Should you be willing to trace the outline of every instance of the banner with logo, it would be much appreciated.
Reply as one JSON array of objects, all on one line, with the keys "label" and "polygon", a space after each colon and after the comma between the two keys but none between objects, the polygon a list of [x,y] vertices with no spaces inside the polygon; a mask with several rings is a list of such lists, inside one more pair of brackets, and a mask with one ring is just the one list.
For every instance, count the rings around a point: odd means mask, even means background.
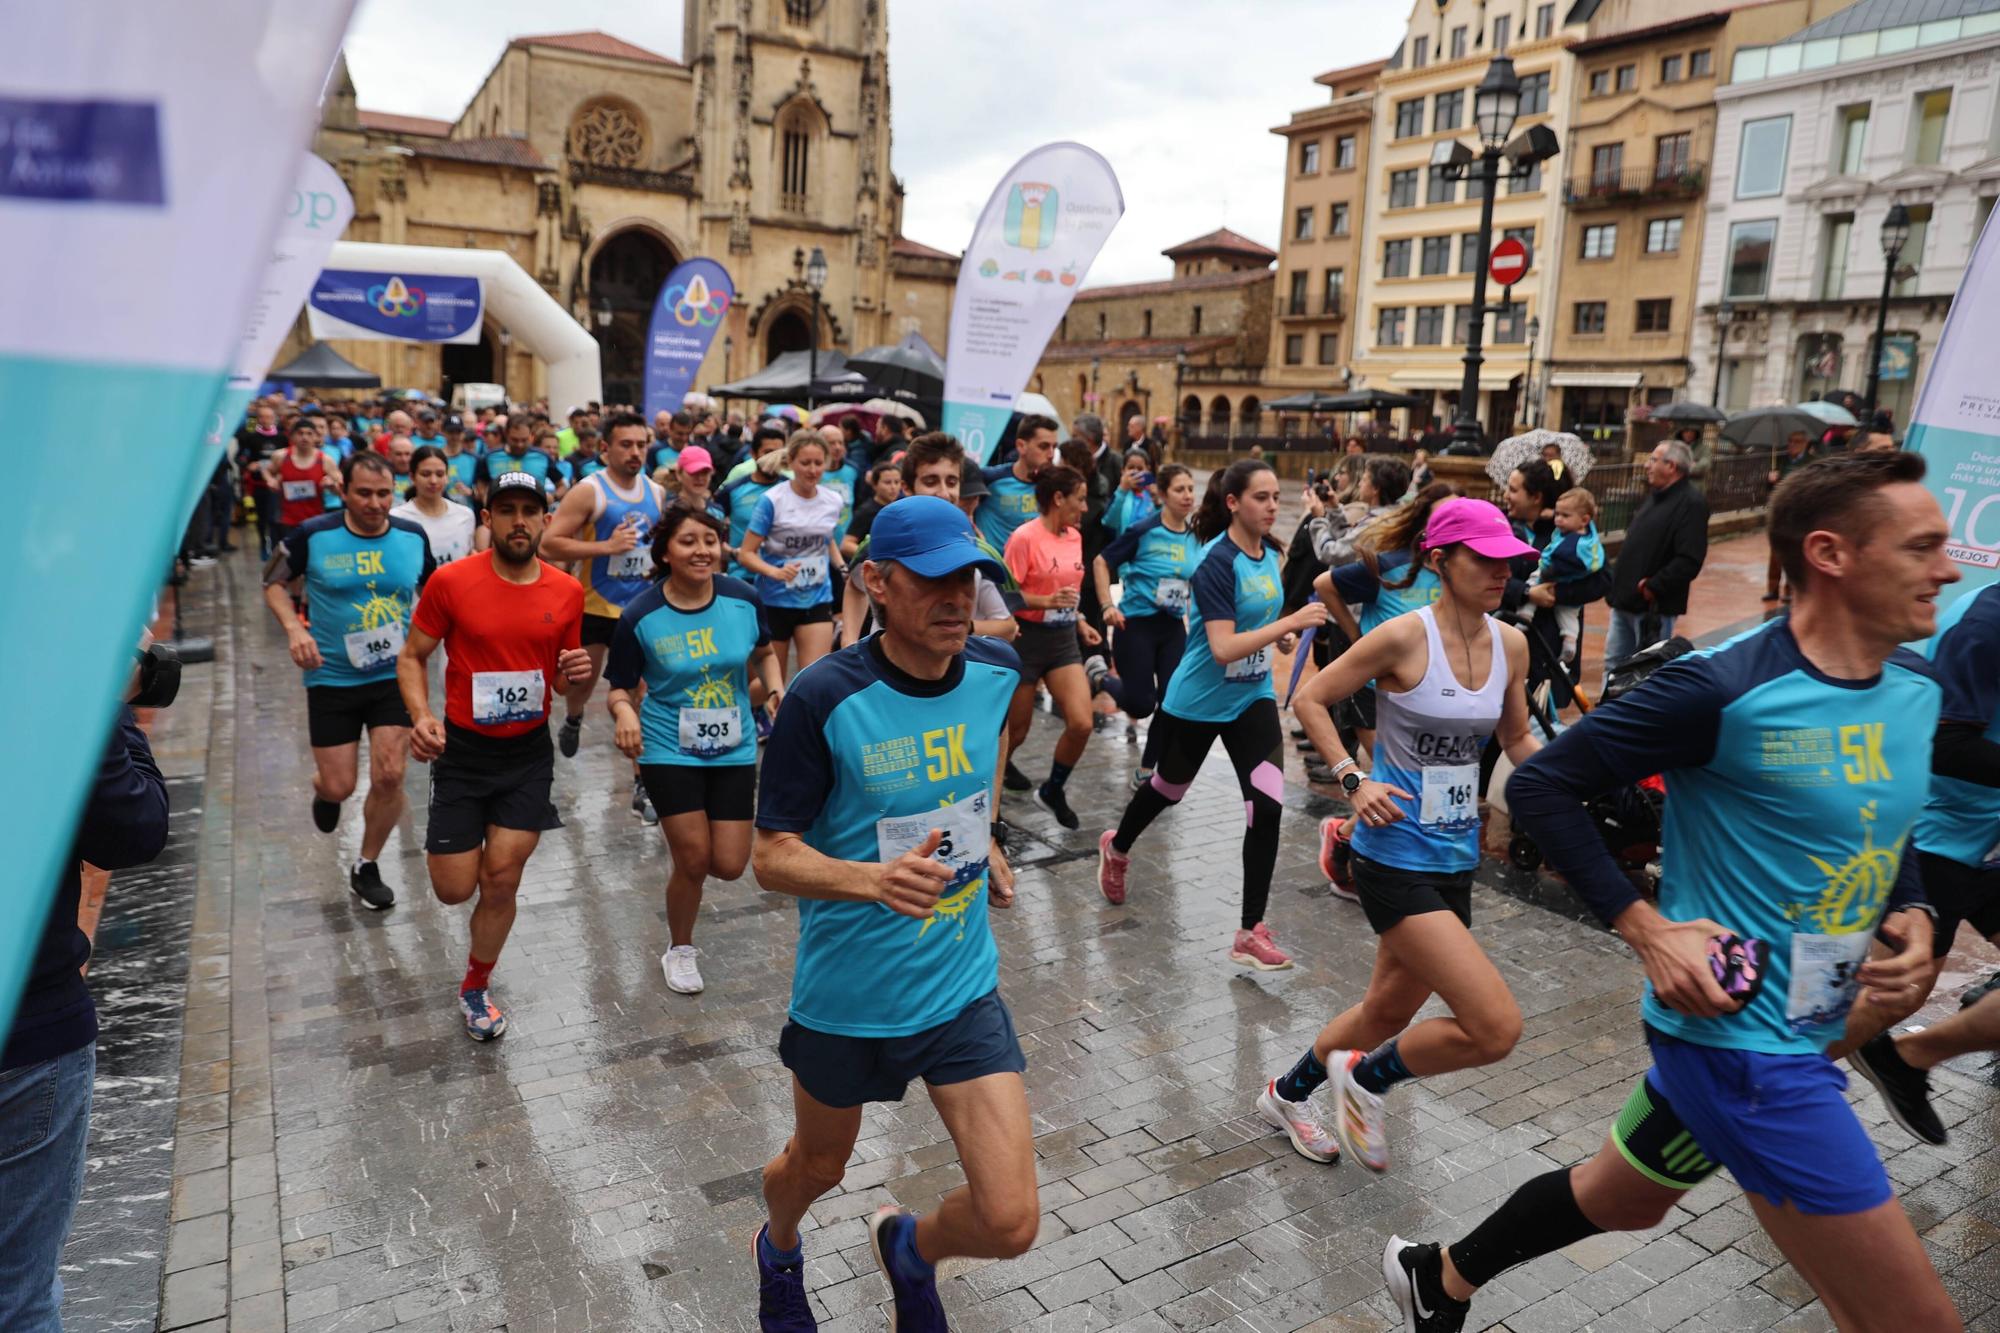
[{"label": "banner with logo", "polygon": [[[0,844],[8,847],[10,890],[0,894],[0,1032],[7,1028],[133,664],[133,653],[185,527],[189,474],[207,459],[200,442],[236,358],[241,328],[284,206],[282,183],[293,180],[313,129],[317,99],[352,10],[351,0],[209,0],[198,6],[143,5],[120,0],[13,6],[0,56],[0,253],[11,257],[0,295],[0,435],[17,521],[0,529],[0,617],[10,648],[0,654],[0,697],[33,703],[15,710],[0,778]],[[78,418],[120,425],[93,445],[92,467],[118,484],[98,487],[79,505],[74,455],[45,447],[49,424]]]},{"label": "banner with logo", "polygon": [[483,304],[480,280],[475,277],[328,269],[321,272],[310,290],[308,310],[311,333],[317,339],[355,339],[470,344],[480,341]]},{"label": "banner with logo", "polygon": [[1014,405],[1095,258],[1123,213],[1122,191],[1110,164],[1096,151],[1075,142],[1057,142],[1033,150],[1012,167],[987,200],[962,259],[951,316],[941,429],[958,437],[970,457],[983,463],[997,445]]},{"label": "banner with logo", "polygon": [[692,258],[679,263],[668,275],[656,299],[648,331],[643,400],[645,413],[649,420],[659,411],[678,411],[734,299],[734,289],[729,274],[720,263],[708,258]]},{"label": "banner with logo", "polygon": [[[1933,352],[1905,439],[1905,448],[1926,456],[1926,485],[1939,500],[1950,524],[1950,554],[1964,579],[1942,590],[1939,607],[2000,578],[2000,388],[1992,369],[1993,348],[2000,345],[2000,298],[2000,280],[2000,232],[1989,219],[1956,292],[1938,347]],[[1895,362],[1897,338],[1885,339],[1884,372]],[[1902,362],[1906,367],[1917,359],[1913,345]]]}]

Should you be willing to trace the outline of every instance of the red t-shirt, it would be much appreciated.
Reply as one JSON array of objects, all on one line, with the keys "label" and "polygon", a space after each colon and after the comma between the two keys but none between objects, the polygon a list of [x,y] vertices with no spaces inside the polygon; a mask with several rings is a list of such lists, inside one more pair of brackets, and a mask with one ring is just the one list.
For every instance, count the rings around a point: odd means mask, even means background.
[{"label": "red t-shirt", "polygon": [[559,651],[579,647],[584,595],[579,581],[544,561],[538,582],[528,585],[513,584],[496,574],[490,549],[445,565],[426,583],[412,619],[413,627],[443,642],[446,652],[446,719],[453,725],[497,738],[523,735],[545,725],[550,701],[559,680],[556,662]]}]

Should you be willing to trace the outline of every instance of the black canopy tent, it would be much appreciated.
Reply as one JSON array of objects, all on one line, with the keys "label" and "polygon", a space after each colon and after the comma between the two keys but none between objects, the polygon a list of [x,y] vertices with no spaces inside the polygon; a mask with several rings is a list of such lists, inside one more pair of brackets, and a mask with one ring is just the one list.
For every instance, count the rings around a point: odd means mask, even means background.
[{"label": "black canopy tent", "polygon": [[265,378],[275,381],[285,381],[302,386],[361,389],[380,387],[380,377],[350,362],[323,341],[317,341],[284,366],[270,370]]},{"label": "black canopy tent", "polygon": [[710,392],[717,397],[750,399],[767,403],[802,403],[807,398],[841,401],[877,396],[861,375],[847,370],[844,354],[833,350],[823,350],[817,354],[817,378],[808,386],[810,352],[800,350],[783,353],[754,374],[728,384],[713,387]]}]

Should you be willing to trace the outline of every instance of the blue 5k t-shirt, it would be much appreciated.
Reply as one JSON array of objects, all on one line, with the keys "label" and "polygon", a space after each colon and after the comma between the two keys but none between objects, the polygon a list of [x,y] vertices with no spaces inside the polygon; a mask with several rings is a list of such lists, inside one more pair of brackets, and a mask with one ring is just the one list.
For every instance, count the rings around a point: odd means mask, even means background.
[{"label": "blue 5k t-shirt", "polygon": [[997,986],[997,952],[989,927],[985,894],[1000,728],[1021,671],[1013,647],[996,639],[973,637],[940,681],[911,678],[888,661],[877,634],[818,660],[794,678],[766,747],[757,812],[758,828],[796,833],[826,857],[864,862],[888,862],[921,844],[934,827],[946,836],[933,856],[954,871],[931,916],[920,920],[871,902],[802,900],[790,1018],[815,1031],[858,1037],[906,1036],[947,1022]]},{"label": "blue 5k t-shirt", "polygon": [[1039,514],[1033,482],[1023,482],[1015,475],[1012,463],[985,468],[982,473],[990,492],[981,500],[974,513],[974,523],[980,537],[996,550],[1004,551],[1014,530]]},{"label": "blue 5k t-shirt", "polygon": [[1217,663],[1209,646],[1205,625],[1211,621],[1233,622],[1236,633],[1261,629],[1278,620],[1282,599],[1278,548],[1266,541],[1258,558],[1243,552],[1226,531],[1200,548],[1191,582],[1192,604],[1185,652],[1168,685],[1162,707],[1174,716],[1195,721],[1225,722],[1237,718],[1258,698],[1275,698],[1270,673],[1273,644],[1229,663]]},{"label": "blue 5k t-shirt", "polygon": [[1107,566],[1122,584],[1118,610],[1128,618],[1157,615],[1184,618],[1191,600],[1191,582],[1199,544],[1190,527],[1176,532],[1156,513],[1123,530],[1101,553]]},{"label": "blue 5k t-shirt", "polygon": [[605,678],[610,687],[631,690],[643,680],[647,690],[639,710],[643,740],[640,764],[703,765],[750,765],[758,758],[746,665],[754,652],[768,641],[762,614],[748,585],[727,576],[717,576],[709,604],[695,611],[680,610],[666,600],[663,584],[653,584],[627,603],[618,621],[606,663]]},{"label": "blue 5k t-shirt", "polygon": [[1390,619],[1438,601],[1442,589],[1437,575],[1427,567],[1420,569],[1407,587],[1392,587],[1389,581],[1403,583],[1412,558],[1408,550],[1383,553],[1379,559],[1379,574],[1370,571],[1365,562],[1357,561],[1334,568],[1331,577],[1337,594],[1348,604],[1361,606],[1357,626],[1363,635]]},{"label": "blue 5k t-shirt", "polygon": [[390,517],[386,532],[368,538],[350,530],[345,509],[315,517],[292,531],[283,543],[287,559],[276,567],[271,581],[284,582],[303,577],[311,631],[323,664],[304,673],[305,686],[352,686],[393,679],[418,591],[435,567],[424,529],[406,519]]},{"label": "blue 5k t-shirt", "polygon": [[496,480],[506,473],[516,471],[526,472],[546,485],[551,475],[551,459],[539,449],[532,448],[518,458],[503,450],[486,456],[486,474],[489,480]]},{"label": "blue 5k t-shirt", "polygon": [[[1941,716],[1943,721],[1978,724],[1988,740],[2000,740],[2000,585],[1992,585],[1956,600],[1940,618],[1938,632],[1921,647],[1943,689]],[[1916,846],[1923,851],[1975,868],[2000,854],[2000,789],[1933,774],[1928,799],[1914,835]]]}]

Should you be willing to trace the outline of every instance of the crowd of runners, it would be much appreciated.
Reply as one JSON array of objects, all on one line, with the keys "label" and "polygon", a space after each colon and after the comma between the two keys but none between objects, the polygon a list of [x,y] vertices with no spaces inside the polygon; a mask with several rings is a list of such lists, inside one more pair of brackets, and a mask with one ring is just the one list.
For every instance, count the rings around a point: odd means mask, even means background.
[{"label": "crowd of runners", "polygon": [[[2000,992],[1921,1032],[1892,1034],[1926,1000],[1961,921],[2000,939],[2000,587],[1937,603],[1956,575],[1919,456],[1894,452],[1830,457],[1790,471],[1771,500],[1770,535],[1792,602],[1755,630],[1680,658],[1563,729],[1531,716],[1537,611],[1558,664],[1577,658],[1576,606],[1604,562],[1588,491],[1550,499],[1547,468],[1516,473],[1496,505],[1385,457],[1364,460],[1343,521],[1308,523],[1313,578],[1298,579],[1276,532],[1283,487],[1270,465],[1244,458],[1202,480],[1137,433],[1120,447],[1097,418],[1020,417],[989,467],[944,434],[580,410],[562,432],[524,412],[495,423],[254,411],[267,603],[305,684],[313,824],[332,834],[367,773],[351,893],[368,910],[396,905],[376,859],[403,813],[409,760],[430,766],[425,849],[435,898],[472,907],[455,1019],[478,1042],[507,1032],[497,976],[524,868],[556,814],[563,760],[611,744],[630,762],[633,813],[660,826],[667,854],[662,984],[679,995],[704,989],[696,944],[706,881],[740,878],[800,900],[791,1007],[776,1047],[792,1078],[793,1133],[763,1174],[768,1219],[752,1239],[764,1330],[813,1329],[801,1219],[842,1178],[868,1102],[896,1101],[921,1077],[957,1148],[966,1183],[923,1216],[886,1206],[869,1223],[900,1330],[944,1328],[935,1267],[948,1257],[1008,1258],[1032,1246],[1040,1218],[1025,1059],[1003,996],[988,911],[1015,905],[1004,804],[1026,799],[1077,831],[1067,789],[1094,736],[1121,725],[1145,732],[1117,826],[1096,833],[1098,889],[1111,909],[1159,890],[1134,850],[1185,796],[1219,740],[1244,800],[1239,925],[1215,945],[1231,965],[1272,972],[1295,965],[1268,916],[1281,835],[1287,727],[1275,678],[1296,653],[1317,665],[1289,701],[1296,737],[1352,809],[1319,830],[1319,863],[1378,943],[1364,994],[1243,1100],[1309,1160],[1392,1170],[1396,1084],[1508,1059],[1523,1025],[1505,976],[1479,945],[1471,906],[1490,776],[1504,760],[1506,805],[1583,902],[1632,947],[1647,979],[1643,1018],[1652,1061],[1592,1160],[1527,1181],[1465,1237],[1389,1241],[1382,1272],[1411,1333],[1463,1328],[1481,1287],[1514,1266],[1602,1231],[1653,1227],[1691,1187],[1726,1166],[1764,1229],[1844,1329],[1957,1329],[1958,1316],[1843,1090],[1848,1056],[1912,1135],[1943,1143],[1926,1072],[1954,1054],[2000,1047]],[[1643,894],[1599,838],[1585,801],[1663,772],[1668,786],[1657,892]],[[1040,705],[1062,723],[1045,772],[1022,755]]]}]

